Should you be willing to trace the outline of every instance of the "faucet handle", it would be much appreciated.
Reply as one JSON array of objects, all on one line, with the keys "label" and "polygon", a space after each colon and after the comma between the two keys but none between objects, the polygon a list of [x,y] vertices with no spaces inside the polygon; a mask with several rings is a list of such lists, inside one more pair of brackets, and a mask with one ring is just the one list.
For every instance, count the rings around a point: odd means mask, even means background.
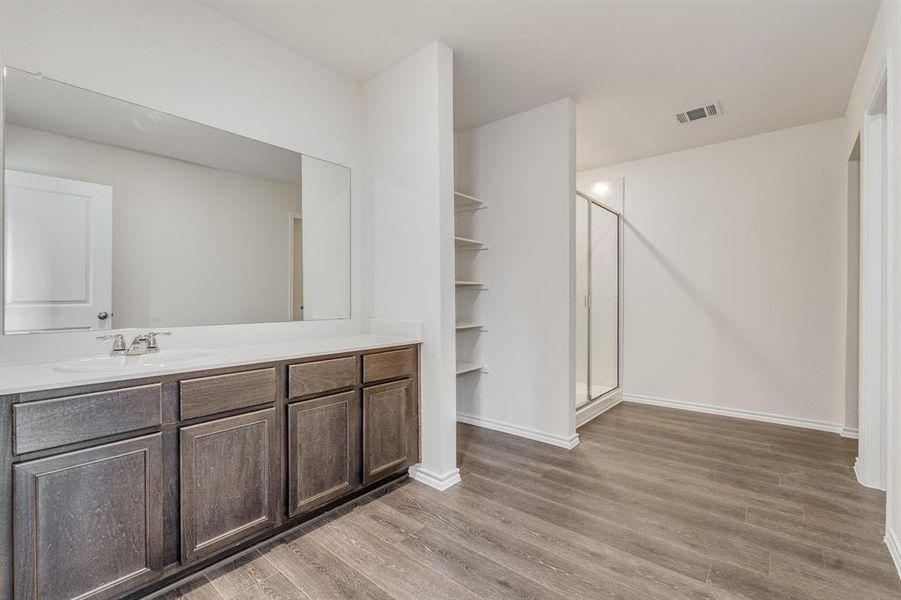
[{"label": "faucet handle", "polygon": [[124,336],[121,332],[116,334],[113,334],[96,337],[97,340],[114,340],[113,344],[112,353],[118,353],[126,351],[126,341]]},{"label": "faucet handle", "polygon": [[148,344],[148,351],[158,351],[159,349],[157,343],[157,336],[165,335],[166,336],[173,334],[170,332],[149,332],[145,334]]}]

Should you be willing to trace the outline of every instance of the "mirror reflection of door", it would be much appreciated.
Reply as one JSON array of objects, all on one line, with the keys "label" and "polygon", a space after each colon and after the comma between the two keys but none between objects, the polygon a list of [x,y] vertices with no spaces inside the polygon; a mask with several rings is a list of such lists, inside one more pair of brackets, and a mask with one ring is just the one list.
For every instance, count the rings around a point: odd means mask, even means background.
[{"label": "mirror reflection of door", "polygon": [[105,185],[5,169],[5,332],[10,333],[111,329],[112,271],[112,187]]},{"label": "mirror reflection of door", "polygon": [[303,313],[304,307],[303,300],[304,296],[303,291],[303,221],[301,217],[297,215],[292,215],[291,219],[292,271],[292,320],[301,322],[304,318]]}]

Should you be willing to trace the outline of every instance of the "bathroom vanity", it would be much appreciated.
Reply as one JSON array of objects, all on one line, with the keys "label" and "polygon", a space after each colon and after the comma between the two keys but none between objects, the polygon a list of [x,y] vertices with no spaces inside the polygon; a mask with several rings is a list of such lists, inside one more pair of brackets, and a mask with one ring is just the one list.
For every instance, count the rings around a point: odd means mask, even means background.
[{"label": "bathroom vanity", "polygon": [[140,598],[404,475],[419,458],[419,332],[352,318],[352,256],[363,257],[351,238],[351,168],[6,65],[2,70],[2,190],[0,341],[0,600]]},{"label": "bathroom vanity", "polygon": [[[419,345],[402,344],[374,336],[360,336],[340,351],[319,354],[307,347],[292,358],[290,345],[280,345],[280,359],[217,367],[191,365],[181,371],[100,382],[96,373],[85,376],[93,382],[64,388],[20,385],[20,391],[9,393],[15,369],[8,369],[0,398],[0,598],[70,598],[97,599],[138,597],[275,535],[404,474],[419,457]],[[18,379],[52,380],[24,364]]]}]

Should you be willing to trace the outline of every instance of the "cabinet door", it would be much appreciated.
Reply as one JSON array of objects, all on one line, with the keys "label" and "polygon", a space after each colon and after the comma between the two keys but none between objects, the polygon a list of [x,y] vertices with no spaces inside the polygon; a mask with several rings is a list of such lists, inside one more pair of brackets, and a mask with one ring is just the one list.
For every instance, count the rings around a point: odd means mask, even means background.
[{"label": "cabinet door", "polygon": [[377,480],[412,463],[415,458],[416,443],[413,438],[418,434],[418,412],[416,408],[412,382],[407,380],[363,388],[363,474],[365,484]]},{"label": "cabinet door", "polygon": [[275,408],[263,410],[182,428],[180,432],[181,522],[182,563],[188,563],[204,558],[273,526],[276,520],[278,489],[277,439]]},{"label": "cabinet door", "polygon": [[161,448],[160,433],[20,464],[14,467],[15,595],[17,599],[97,599],[118,597],[155,577],[161,568],[163,540]]},{"label": "cabinet door", "polygon": [[359,482],[360,441],[359,436],[359,405],[356,392],[349,392],[314,400],[295,403],[288,406],[289,516],[293,516],[312,509],[351,491]]}]

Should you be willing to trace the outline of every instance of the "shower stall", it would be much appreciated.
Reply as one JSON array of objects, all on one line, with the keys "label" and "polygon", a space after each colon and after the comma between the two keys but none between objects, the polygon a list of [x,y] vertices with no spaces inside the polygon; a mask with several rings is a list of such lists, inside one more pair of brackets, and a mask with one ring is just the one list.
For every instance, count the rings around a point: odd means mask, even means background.
[{"label": "shower stall", "polygon": [[576,340],[576,405],[577,415],[591,404],[604,401],[620,391],[621,382],[622,316],[622,232],[623,180],[596,183],[589,193],[578,192],[576,198],[576,259],[577,281]]}]

